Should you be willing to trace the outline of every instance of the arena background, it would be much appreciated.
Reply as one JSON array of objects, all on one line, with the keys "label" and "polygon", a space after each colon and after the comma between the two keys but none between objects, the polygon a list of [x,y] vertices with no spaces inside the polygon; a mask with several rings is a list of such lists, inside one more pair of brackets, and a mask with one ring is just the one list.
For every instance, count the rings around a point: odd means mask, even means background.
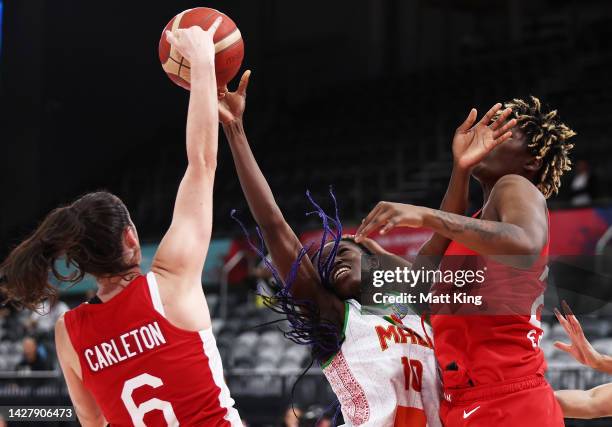
[{"label": "arena background", "polygon": [[[176,189],[185,167],[184,132],[188,94],[166,78],[157,59],[157,45],[163,25],[179,11],[196,6],[216,7],[231,16],[241,29],[246,49],[244,66],[253,69],[246,115],[247,129],[253,149],[289,222],[307,239],[317,233],[318,222],[303,215],[309,209],[304,193],[309,188],[323,203],[331,183],[339,200],[342,220],[350,230],[378,200],[401,201],[437,207],[444,192],[451,166],[450,147],[453,131],[473,105],[483,112],[495,102],[533,94],[559,109],[563,119],[578,132],[573,157],[589,175],[588,187],[571,190],[575,174],[564,177],[561,195],[551,201],[553,252],[574,255],[606,254],[608,236],[604,235],[612,223],[610,128],[612,121],[612,9],[606,0],[507,1],[457,0],[375,0],[288,2],[283,0],[146,2],[142,1],[6,0],[3,5],[0,66],[1,168],[0,258],[31,230],[48,210],[85,192],[103,188],[118,194],[127,204],[149,256],[169,224]],[[230,209],[237,208],[241,217],[252,224],[227,148],[221,136],[215,195],[214,237],[203,280],[230,388],[244,419],[252,426],[282,425],[282,414],[293,399],[304,411],[303,425],[310,425],[335,399],[316,366],[291,390],[298,375],[309,364],[308,350],[288,343],[275,326],[254,328],[272,319],[253,292],[266,278],[255,257],[247,250],[237,225],[229,217]],[[69,400],[55,361],[51,319],[62,311],[83,301],[94,282],[88,280],[62,294],[61,303],[44,316],[0,308],[0,404],[68,404]],[[555,388],[591,387],[612,379],[583,368],[551,347],[553,339],[564,336],[558,324],[549,318],[543,346],[549,359],[549,378]],[[600,314],[580,316],[590,337],[600,350],[612,355],[612,317]],[[413,254],[429,234],[423,230],[401,230],[380,242],[402,256]],[[31,346],[45,362],[45,370],[22,369],[23,348]],[[610,421],[567,422],[573,426],[609,425]],[[472,209],[479,206],[477,187],[473,188]]]}]

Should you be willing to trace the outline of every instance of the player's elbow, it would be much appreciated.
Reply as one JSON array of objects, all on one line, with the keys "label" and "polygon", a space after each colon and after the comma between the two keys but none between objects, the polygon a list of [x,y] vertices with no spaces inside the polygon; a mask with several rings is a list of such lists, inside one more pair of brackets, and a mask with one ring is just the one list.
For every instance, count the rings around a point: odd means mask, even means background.
[{"label": "player's elbow", "polygon": [[519,268],[531,268],[540,260],[543,248],[543,245],[531,236],[524,232],[519,233],[518,233],[507,254],[512,257],[512,264]]},{"label": "player's elbow", "polygon": [[77,416],[80,423],[83,427],[106,427],[107,423],[104,417],[101,413],[95,414],[86,414],[82,412],[77,412]]},{"label": "player's elbow", "polygon": [[587,392],[589,396],[590,404],[588,405],[588,409],[585,414],[585,419],[592,419],[599,418],[608,417],[612,416],[612,403],[609,399],[597,394],[597,389],[592,389]]},{"label": "player's elbow", "polygon": [[541,246],[537,245],[530,241],[526,241],[519,244],[518,253],[522,259],[520,263],[525,264],[525,267],[530,267],[534,265],[538,261],[540,257],[540,253],[542,250]]},{"label": "player's elbow", "polygon": [[187,155],[189,167],[212,171],[216,170],[217,164],[217,144],[200,136],[194,136],[188,138],[187,149]]},{"label": "player's elbow", "polygon": [[215,172],[217,167],[217,157],[216,153],[196,152],[188,153],[188,159],[189,167],[196,171],[205,173],[210,174]]}]

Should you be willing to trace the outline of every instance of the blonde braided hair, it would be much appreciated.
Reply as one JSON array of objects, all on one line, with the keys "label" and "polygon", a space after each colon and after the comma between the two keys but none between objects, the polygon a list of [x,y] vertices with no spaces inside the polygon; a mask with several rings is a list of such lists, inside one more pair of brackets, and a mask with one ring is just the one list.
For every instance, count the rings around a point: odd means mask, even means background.
[{"label": "blonde braided hair", "polygon": [[547,199],[558,192],[561,184],[561,176],[567,171],[571,170],[572,163],[569,157],[569,152],[575,146],[567,141],[577,134],[565,124],[560,121],[557,110],[543,111],[541,102],[537,97],[531,96],[528,100],[514,99],[505,103],[505,108],[511,108],[513,112],[513,117],[517,119],[517,126],[522,131],[535,158],[543,162],[534,183]]}]

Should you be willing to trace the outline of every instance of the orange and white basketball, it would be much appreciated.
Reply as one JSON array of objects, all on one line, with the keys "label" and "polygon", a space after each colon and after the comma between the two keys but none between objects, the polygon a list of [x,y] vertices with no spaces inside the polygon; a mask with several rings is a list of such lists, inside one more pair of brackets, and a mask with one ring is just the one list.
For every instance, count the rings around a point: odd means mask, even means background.
[{"label": "orange and white basketball", "polygon": [[166,30],[174,30],[180,28],[187,28],[197,25],[206,30],[211,26],[215,19],[219,16],[223,16],[223,21],[214,36],[215,48],[215,68],[218,87],[223,87],[235,76],[240,68],[244,54],[244,43],[240,32],[235,23],[226,15],[214,9],[203,7],[199,7],[184,11],[175,16],[164,28],[159,44],[159,57],[164,70],[172,81],[190,91],[190,64],[166,39]]}]

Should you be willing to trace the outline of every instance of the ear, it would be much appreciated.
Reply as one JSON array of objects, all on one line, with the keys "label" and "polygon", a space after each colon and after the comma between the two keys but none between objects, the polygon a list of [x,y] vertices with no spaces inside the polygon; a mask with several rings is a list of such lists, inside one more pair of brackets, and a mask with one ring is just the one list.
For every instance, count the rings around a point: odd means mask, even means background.
[{"label": "ear", "polygon": [[138,236],[134,227],[132,226],[127,226],[124,232],[124,241],[126,245],[129,249],[133,249],[139,247],[139,241]]},{"label": "ear", "polygon": [[530,172],[535,173],[541,169],[543,162],[541,158],[539,159],[535,157],[532,157],[531,159],[526,162],[524,166],[525,170],[526,170]]}]

